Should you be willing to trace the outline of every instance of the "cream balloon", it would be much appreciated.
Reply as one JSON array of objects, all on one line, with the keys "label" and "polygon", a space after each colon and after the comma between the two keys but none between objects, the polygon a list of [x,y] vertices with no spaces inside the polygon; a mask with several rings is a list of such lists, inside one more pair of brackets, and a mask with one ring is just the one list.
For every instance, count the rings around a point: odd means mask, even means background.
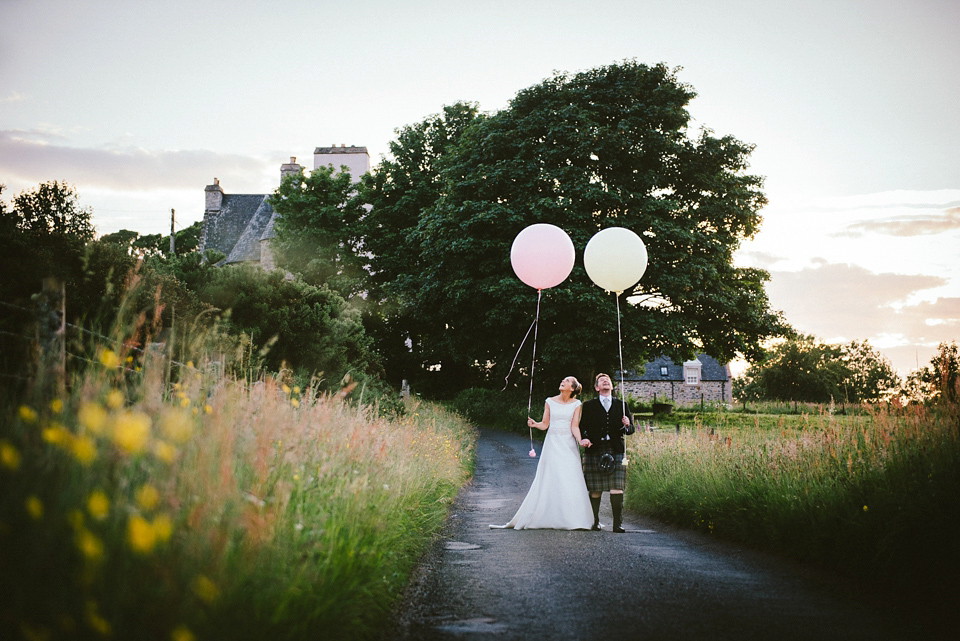
[{"label": "cream balloon", "polygon": [[584,251],[584,268],[593,282],[605,290],[620,293],[637,283],[642,277],[647,267],[648,257],[646,248],[641,238],[631,230],[619,227],[613,227],[602,230],[594,235],[587,244]]}]

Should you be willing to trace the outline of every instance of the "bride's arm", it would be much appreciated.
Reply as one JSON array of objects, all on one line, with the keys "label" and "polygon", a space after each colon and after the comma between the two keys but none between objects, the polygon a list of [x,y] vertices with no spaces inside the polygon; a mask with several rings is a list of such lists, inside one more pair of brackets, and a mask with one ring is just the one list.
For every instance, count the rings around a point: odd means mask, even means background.
[{"label": "bride's arm", "polygon": [[539,423],[528,417],[528,426],[540,430],[544,430],[548,429],[550,422],[550,412],[549,403],[545,403],[543,416],[543,420]]},{"label": "bride's arm", "polygon": [[585,447],[589,447],[593,444],[588,440],[582,439],[582,434],[579,425],[581,418],[581,414],[582,404],[575,409],[573,418],[571,422],[571,431],[576,442],[581,446]]},{"label": "bride's arm", "polygon": [[581,409],[582,405],[578,405],[575,410],[571,422],[571,431],[574,438],[579,445],[582,439],[579,425],[581,414]]}]

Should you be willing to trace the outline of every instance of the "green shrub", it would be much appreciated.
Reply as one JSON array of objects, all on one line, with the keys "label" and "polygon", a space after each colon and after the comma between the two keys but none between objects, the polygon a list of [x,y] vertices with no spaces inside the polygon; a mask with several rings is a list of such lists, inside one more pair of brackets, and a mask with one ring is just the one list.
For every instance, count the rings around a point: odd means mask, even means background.
[{"label": "green shrub", "polygon": [[[527,433],[527,399],[516,392],[502,392],[479,388],[471,388],[458,393],[451,404],[453,409],[466,417],[475,424],[486,427],[494,427],[520,433]],[[529,415],[538,420],[542,417],[542,403],[536,403],[531,409]]]}]

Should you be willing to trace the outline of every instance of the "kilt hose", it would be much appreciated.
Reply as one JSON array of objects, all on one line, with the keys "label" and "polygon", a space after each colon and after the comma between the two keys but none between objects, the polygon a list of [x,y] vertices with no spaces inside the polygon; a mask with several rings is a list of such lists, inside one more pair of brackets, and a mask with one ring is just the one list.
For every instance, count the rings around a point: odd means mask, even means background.
[{"label": "kilt hose", "polygon": [[583,459],[583,468],[584,478],[589,492],[594,493],[615,490],[625,490],[626,468],[622,463],[624,454],[613,454],[615,463],[613,471],[605,473],[599,468],[599,461],[605,450],[598,448],[588,448]]}]

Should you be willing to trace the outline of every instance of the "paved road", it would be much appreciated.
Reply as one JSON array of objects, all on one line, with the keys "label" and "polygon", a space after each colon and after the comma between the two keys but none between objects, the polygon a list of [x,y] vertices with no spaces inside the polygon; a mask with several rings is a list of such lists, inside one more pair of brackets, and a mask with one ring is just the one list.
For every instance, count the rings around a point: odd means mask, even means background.
[{"label": "paved road", "polygon": [[[490,530],[488,524],[507,522],[518,507],[533,478],[537,459],[528,458],[529,441],[521,436],[482,429],[475,478],[459,495],[444,535],[424,561],[387,637],[393,639],[634,639],[705,640],[894,640],[939,638],[932,629],[920,629],[920,617],[905,616],[832,574],[806,569],[774,557],[717,541],[706,535],[681,531],[629,513],[624,516],[627,533],[538,530]],[[600,521],[610,524],[609,505],[605,494]]]}]

